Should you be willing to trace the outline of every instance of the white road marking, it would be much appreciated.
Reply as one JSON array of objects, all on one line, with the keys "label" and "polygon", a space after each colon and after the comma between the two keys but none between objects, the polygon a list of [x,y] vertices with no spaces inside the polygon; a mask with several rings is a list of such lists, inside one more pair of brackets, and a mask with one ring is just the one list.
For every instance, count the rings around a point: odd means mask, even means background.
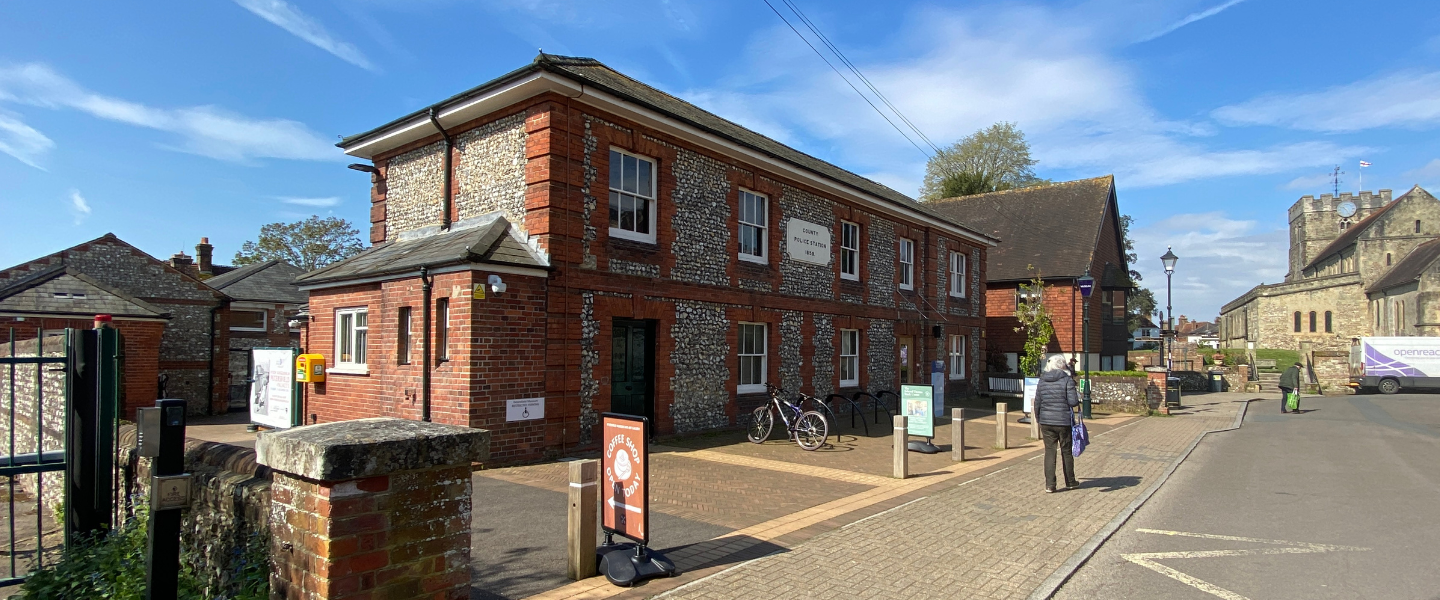
[{"label": "white road marking", "polygon": [[1122,558],[1207,593],[1226,600],[1250,600],[1244,596],[1220,587],[1157,562],[1163,559],[1178,559],[1292,554],[1310,554],[1343,551],[1368,551],[1370,548],[1263,539],[1221,535],[1149,529],[1136,529],[1140,533],[1264,544],[1285,547],[1241,550],[1184,551],[1122,554]]}]

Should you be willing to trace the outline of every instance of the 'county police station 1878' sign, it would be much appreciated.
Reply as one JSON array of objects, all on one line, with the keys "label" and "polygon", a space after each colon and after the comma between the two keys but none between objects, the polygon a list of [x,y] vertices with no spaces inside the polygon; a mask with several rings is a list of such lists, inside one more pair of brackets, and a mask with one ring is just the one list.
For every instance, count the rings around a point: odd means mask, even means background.
[{"label": "'county police station 1878' sign", "polygon": [[831,259],[831,255],[829,247],[831,240],[829,228],[796,218],[790,218],[787,223],[786,231],[787,243],[787,253],[792,259],[819,265],[828,265]]}]

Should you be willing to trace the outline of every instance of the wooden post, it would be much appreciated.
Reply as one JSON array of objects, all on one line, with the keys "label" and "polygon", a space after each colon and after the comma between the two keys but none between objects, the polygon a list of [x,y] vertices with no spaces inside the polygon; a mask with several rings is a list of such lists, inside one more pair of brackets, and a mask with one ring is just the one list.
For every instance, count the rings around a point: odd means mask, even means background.
[{"label": "wooden post", "polygon": [[894,415],[893,420],[894,425],[893,436],[893,478],[906,479],[908,472],[908,417],[904,415]]},{"label": "wooden post", "polygon": [[598,460],[584,460],[569,462],[569,505],[568,514],[567,577],[574,580],[580,580],[595,576],[597,572],[596,547],[598,493]]},{"label": "wooden post", "polygon": [[1008,449],[1007,415],[1008,411],[1008,403],[1001,402],[996,404],[996,442],[995,446],[1000,449]]},{"label": "wooden post", "polygon": [[952,419],[951,423],[952,431],[952,460],[959,462],[965,461],[964,452],[964,431],[965,421],[963,408],[952,408]]}]

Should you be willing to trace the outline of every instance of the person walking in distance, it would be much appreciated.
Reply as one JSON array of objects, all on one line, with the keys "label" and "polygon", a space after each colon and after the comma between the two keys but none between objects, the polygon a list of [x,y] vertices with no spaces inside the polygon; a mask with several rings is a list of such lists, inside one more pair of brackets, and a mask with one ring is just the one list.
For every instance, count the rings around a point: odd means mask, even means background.
[{"label": "person walking in distance", "polygon": [[[1289,396],[1292,392],[1296,392],[1299,388],[1301,383],[1301,363],[1297,362],[1285,370],[1281,376],[1278,384],[1282,392],[1281,403],[1281,413],[1288,413],[1287,404]],[[1299,413],[1298,404],[1294,412]]]},{"label": "person walking in distance", "polygon": [[1075,488],[1079,485],[1074,472],[1074,459],[1072,451],[1071,427],[1074,422],[1074,407],[1079,406],[1079,395],[1064,355],[1054,355],[1047,360],[1038,385],[1035,400],[1035,411],[1045,445],[1045,493],[1056,492],[1056,452],[1061,453],[1066,489]]}]

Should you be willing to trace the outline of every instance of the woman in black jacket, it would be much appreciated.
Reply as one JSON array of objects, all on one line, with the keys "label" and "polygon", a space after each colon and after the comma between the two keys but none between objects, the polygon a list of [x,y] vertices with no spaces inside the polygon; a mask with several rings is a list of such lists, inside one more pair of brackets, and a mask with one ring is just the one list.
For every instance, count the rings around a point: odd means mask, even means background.
[{"label": "woman in black jacket", "polygon": [[1056,492],[1056,480],[1055,467],[1057,448],[1061,454],[1066,485],[1066,489],[1076,488],[1079,484],[1075,476],[1072,449],[1071,427],[1074,421],[1073,410],[1080,402],[1075,383],[1063,355],[1054,355],[1047,360],[1037,388],[1035,403],[1035,411],[1045,445],[1045,461],[1046,493]]}]

